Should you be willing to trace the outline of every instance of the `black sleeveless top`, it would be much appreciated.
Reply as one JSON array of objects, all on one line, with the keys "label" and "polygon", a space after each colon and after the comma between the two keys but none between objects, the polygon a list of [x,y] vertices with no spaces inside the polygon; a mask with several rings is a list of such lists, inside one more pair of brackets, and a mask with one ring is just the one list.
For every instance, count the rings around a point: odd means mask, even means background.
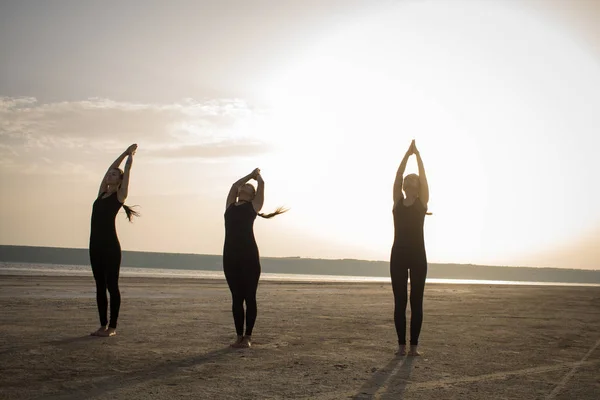
[{"label": "black sleeveless top", "polygon": [[238,205],[232,204],[227,208],[224,216],[225,222],[225,234],[224,255],[233,255],[232,252],[236,252],[238,256],[248,257],[257,253],[257,246],[253,230],[253,225],[256,218],[257,214],[251,202],[246,202]]},{"label": "black sleeveless top", "polygon": [[91,219],[91,228],[90,243],[93,244],[103,244],[102,243],[118,241],[115,225],[115,219],[118,212],[122,206],[122,204],[118,199],[116,192],[103,199],[104,192],[94,201]]},{"label": "black sleeveless top", "polygon": [[409,251],[414,254],[425,253],[424,237],[424,233],[423,229],[425,216],[427,211],[421,200],[417,198],[410,206],[403,205],[404,196],[397,204],[393,210],[395,234],[393,248]]}]

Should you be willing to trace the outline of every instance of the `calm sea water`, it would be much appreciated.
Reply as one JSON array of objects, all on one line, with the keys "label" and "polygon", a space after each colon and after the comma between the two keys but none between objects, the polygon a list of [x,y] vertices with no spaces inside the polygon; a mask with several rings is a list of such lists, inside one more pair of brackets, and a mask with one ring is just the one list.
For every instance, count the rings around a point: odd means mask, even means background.
[{"label": "calm sea water", "polygon": [[[0,262],[0,275],[60,276],[91,276],[91,266],[83,265],[32,264]],[[225,279],[222,271],[145,268],[121,267],[121,276],[132,277],[192,278],[199,279]],[[268,273],[263,273],[260,280],[269,281],[306,282],[390,282],[390,277],[375,277],[353,276]],[[556,286],[596,286],[600,288],[600,284],[567,283],[553,282],[500,281],[490,280],[446,279],[428,279],[427,283],[464,284],[510,285],[533,285]]]}]

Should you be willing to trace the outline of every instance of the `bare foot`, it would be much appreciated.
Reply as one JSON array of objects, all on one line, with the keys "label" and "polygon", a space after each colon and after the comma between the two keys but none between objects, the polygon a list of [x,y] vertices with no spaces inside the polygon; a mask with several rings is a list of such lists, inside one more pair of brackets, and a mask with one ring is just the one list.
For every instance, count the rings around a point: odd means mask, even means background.
[{"label": "bare foot", "polygon": [[401,356],[405,356],[406,354],[406,345],[400,345],[399,348],[398,352],[396,354]]},{"label": "bare foot", "polygon": [[240,342],[240,347],[243,348],[250,348],[251,346],[251,337],[249,336],[244,336],[241,343]]},{"label": "bare foot", "polygon": [[230,345],[230,347],[239,348],[242,342],[243,338],[243,336],[238,336],[235,342]]},{"label": "bare foot", "polygon": [[99,336],[106,331],[106,327],[101,326],[99,329],[93,332],[89,334],[92,336]]},{"label": "bare foot", "polygon": [[411,345],[410,347],[410,351],[408,352],[408,356],[421,356],[417,349],[418,346],[414,345]]},{"label": "bare foot", "polygon": [[108,337],[115,336],[116,334],[116,329],[114,328],[109,328],[104,331],[99,333],[98,336],[104,337]]}]

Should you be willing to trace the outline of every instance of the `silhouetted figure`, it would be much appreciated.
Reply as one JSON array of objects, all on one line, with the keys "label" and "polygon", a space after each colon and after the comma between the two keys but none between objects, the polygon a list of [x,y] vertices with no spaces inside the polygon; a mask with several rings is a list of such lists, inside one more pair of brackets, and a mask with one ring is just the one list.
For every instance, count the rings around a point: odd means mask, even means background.
[{"label": "silhouetted figure", "polygon": [[[118,283],[121,258],[121,249],[115,226],[115,217],[122,206],[126,212],[127,218],[131,221],[132,217],[139,215],[129,207],[124,204],[128,191],[130,172],[137,145],[133,144],[122,154],[116,160],[109,168],[101,182],[97,198],[94,202],[91,219],[91,232],[89,246],[90,261],[96,285],[96,297],[101,327],[90,335],[107,337],[116,335],[117,322],[121,301]],[[108,307],[107,288],[110,295],[110,322],[107,316]],[[124,171],[118,168],[126,156],[127,160]]]},{"label": "silhouetted figure", "polygon": [[[422,161],[414,140],[413,140],[398,169],[393,190],[393,212],[395,233],[390,262],[390,271],[395,302],[394,318],[398,341],[400,355],[406,355],[406,317],[405,313],[407,304],[407,282],[410,273],[411,290],[410,295],[411,312],[410,331],[410,347],[409,356],[416,356],[420,355],[417,348],[423,317],[423,298],[427,269],[427,260],[424,242],[423,227],[429,199],[429,189]],[[403,177],[408,159],[413,153],[417,159],[419,175],[411,174]]]},{"label": "silhouetted figure", "polygon": [[[251,346],[251,337],[257,314],[256,294],[261,271],[258,248],[254,237],[253,226],[257,215],[266,218],[271,218],[286,211],[280,208],[267,215],[259,213],[264,203],[264,182],[257,167],[253,172],[234,183],[229,192],[226,203],[225,220],[225,240],[223,254],[223,264],[225,276],[232,295],[232,310],[237,336],[237,340],[230,346],[239,348]],[[258,184],[257,189],[247,182],[254,178]],[[246,330],[244,335],[244,316],[246,323]],[[244,311],[244,301],[246,305],[246,311]]]}]

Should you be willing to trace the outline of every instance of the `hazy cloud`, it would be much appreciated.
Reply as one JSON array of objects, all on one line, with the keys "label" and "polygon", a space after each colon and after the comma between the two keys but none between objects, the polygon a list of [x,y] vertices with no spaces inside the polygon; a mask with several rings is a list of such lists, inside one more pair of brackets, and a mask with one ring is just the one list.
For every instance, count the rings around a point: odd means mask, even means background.
[{"label": "hazy cloud", "polygon": [[32,163],[20,168],[20,173],[28,175],[57,176],[64,176],[64,175],[77,177],[82,176],[89,178],[97,178],[97,174],[96,174],[84,165],[67,161],[59,162],[52,162],[46,159],[44,159],[37,162]]},{"label": "hazy cloud", "polygon": [[269,147],[263,143],[257,142],[226,141],[222,142],[209,144],[172,147],[153,151],[158,157],[169,158],[213,158],[242,157],[251,156],[269,151]]},{"label": "hazy cloud", "polygon": [[4,159],[23,160],[28,157],[46,158],[48,163],[60,157],[63,162],[66,152],[70,152],[76,158],[86,154],[119,152],[134,141],[156,158],[184,157],[201,159],[207,158],[245,156],[262,153],[267,149],[257,138],[251,128],[253,119],[258,113],[245,102],[237,99],[219,99],[201,102],[190,99],[168,104],[147,104],[115,101],[108,99],[93,98],[82,101],[43,103],[32,97],[14,98],[0,96],[0,154]]}]

